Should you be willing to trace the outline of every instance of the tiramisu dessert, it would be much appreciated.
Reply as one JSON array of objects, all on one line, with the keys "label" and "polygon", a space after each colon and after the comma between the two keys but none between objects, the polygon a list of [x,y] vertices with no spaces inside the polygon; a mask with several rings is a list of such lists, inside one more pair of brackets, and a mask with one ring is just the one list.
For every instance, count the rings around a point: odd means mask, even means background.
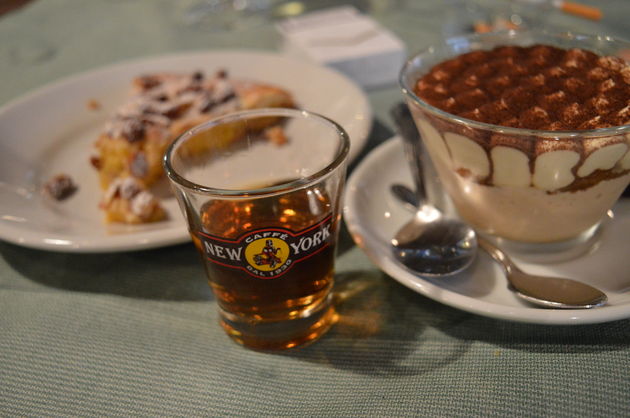
[{"label": "tiramisu dessert", "polygon": [[[186,73],[159,73],[143,75],[134,79],[132,95],[111,118],[95,143],[96,153],[91,159],[92,165],[98,170],[101,187],[104,191],[101,206],[105,212],[105,219],[109,222],[142,223],[162,220],[166,214],[149,188],[163,176],[162,159],[166,149],[176,137],[194,126],[233,111],[267,107],[294,107],[294,102],[290,93],[278,87],[256,82],[230,79],[225,71],[219,71],[208,78],[202,72]],[[217,147],[226,146],[238,139],[237,132],[226,132],[224,143],[213,145]],[[203,152],[207,150],[190,148],[190,152]]]},{"label": "tiramisu dessert", "polygon": [[547,44],[537,44],[529,47],[505,46],[465,53],[435,65],[415,83],[414,92],[422,101],[410,100],[410,107],[443,184],[461,216],[479,230],[512,240],[524,242],[555,242],[571,239],[599,223],[630,181],[630,135],[626,129],[604,129],[630,125],[630,66],[620,58],[599,55],[583,49],[561,49]]}]

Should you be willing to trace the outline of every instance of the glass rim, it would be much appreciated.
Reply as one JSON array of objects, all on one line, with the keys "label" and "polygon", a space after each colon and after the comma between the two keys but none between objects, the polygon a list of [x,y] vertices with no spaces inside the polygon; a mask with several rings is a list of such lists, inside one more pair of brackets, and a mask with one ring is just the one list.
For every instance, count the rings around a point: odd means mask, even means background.
[{"label": "glass rim", "polygon": [[413,86],[409,86],[406,79],[412,72],[416,60],[424,55],[433,53],[437,49],[443,49],[459,39],[464,40],[481,42],[485,39],[514,39],[520,36],[543,36],[548,38],[563,39],[568,41],[575,40],[593,40],[620,43],[630,50],[630,41],[623,39],[606,35],[593,35],[570,32],[552,32],[544,30],[515,30],[510,30],[488,33],[456,36],[445,38],[440,42],[429,46],[415,53],[408,58],[399,72],[398,82],[404,96],[423,109],[434,116],[454,122],[463,126],[495,132],[499,134],[518,136],[552,137],[560,139],[582,137],[595,138],[621,135],[630,133],[630,123],[612,127],[583,130],[544,130],[510,127],[477,121],[450,113],[429,104],[416,95],[413,90]]},{"label": "glass rim", "polygon": [[[302,109],[288,108],[258,108],[260,109],[241,110],[217,117],[189,129],[177,137],[168,147],[162,159],[164,168],[168,178],[173,182],[180,186],[198,193],[225,197],[242,198],[260,197],[280,194],[306,187],[317,182],[336,170],[348,157],[350,146],[349,136],[343,127],[331,119],[320,114]],[[206,186],[190,181],[177,172],[172,163],[172,155],[186,140],[200,132],[221,124],[228,123],[250,117],[274,117],[289,117],[316,120],[328,125],[335,130],[341,144],[332,160],[325,167],[310,175],[295,180],[272,185],[273,186],[245,189],[225,189]]]}]

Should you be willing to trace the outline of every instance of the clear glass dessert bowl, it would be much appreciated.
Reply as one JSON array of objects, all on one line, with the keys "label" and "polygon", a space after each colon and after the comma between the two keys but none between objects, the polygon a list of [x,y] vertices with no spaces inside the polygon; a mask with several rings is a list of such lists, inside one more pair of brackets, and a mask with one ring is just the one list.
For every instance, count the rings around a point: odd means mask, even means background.
[{"label": "clear glass dessert bowl", "polygon": [[[591,237],[630,181],[630,100],[625,99],[625,106],[618,103],[619,96],[609,97],[613,71],[622,72],[625,90],[630,91],[630,67],[622,61],[610,58],[630,49],[630,43],[604,36],[512,31],[451,38],[425,49],[409,59],[401,70],[399,82],[422,138],[424,148],[429,154],[442,185],[461,217],[480,232],[515,243],[552,244],[586,240]],[[496,54],[498,70],[487,70],[487,62],[475,63],[474,53],[465,61],[451,60],[473,51],[489,51],[499,47],[539,45],[557,47],[571,52],[553,65],[544,65],[550,48],[531,48],[527,60],[513,61],[509,47]],[[600,56],[594,66],[580,67],[586,54],[579,51],[591,51]],[[418,82],[428,73],[447,61],[454,61],[454,67],[444,66],[444,72],[434,71],[426,80]],[[579,128],[565,129],[566,123],[572,118],[580,118]],[[462,91],[450,78],[458,74]],[[524,86],[515,84],[524,77],[531,83]],[[615,79],[619,85],[619,74],[615,73]]]}]

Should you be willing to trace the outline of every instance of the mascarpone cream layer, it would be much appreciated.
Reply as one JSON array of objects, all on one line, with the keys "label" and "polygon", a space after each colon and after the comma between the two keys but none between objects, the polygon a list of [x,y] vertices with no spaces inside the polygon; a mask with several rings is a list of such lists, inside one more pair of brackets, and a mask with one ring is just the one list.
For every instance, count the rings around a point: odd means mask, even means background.
[{"label": "mascarpone cream layer", "polygon": [[[455,206],[462,217],[476,228],[511,240],[526,242],[551,242],[571,239],[599,222],[621,194],[630,181],[629,165],[630,161],[630,138],[606,138],[599,140],[600,146],[585,151],[583,146],[571,147],[564,143],[562,148],[547,147],[547,151],[530,155],[517,148],[499,144],[487,150],[474,139],[452,132],[441,132],[416,111],[415,115],[418,127],[442,181]],[[575,181],[594,174],[601,173],[603,177],[586,187],[571,188]]]},{"label": "mascarpone cream layer", "polygon": [[577,236],[602,220],[608,210],[619,197],[630,180],[630,173],[624,176],[602,181],[590,188],[576,191],[550,194],[538,189],[508,186],[487,186],[472,182],[452,174],[445,174],[443,183],[447,189],[460,216],[477,229],[511,240],[525,242],[544,243],[568,240]]}]

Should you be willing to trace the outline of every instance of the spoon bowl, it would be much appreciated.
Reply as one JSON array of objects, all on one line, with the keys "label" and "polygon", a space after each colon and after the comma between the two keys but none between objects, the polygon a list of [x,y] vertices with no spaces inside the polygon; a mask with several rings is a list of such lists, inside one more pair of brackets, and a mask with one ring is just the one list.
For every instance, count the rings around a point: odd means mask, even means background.
[{"label": "spoon bowl", "polygon": [[425,276],[440,276],[456,274],[469,267],[475,257],[477,245],[475,232],[465,224],[456,220],[445,218],[435,207],[424,205],[415,212],[415,216],[400,229],[391,241],[393,254],[406,267]]}]

